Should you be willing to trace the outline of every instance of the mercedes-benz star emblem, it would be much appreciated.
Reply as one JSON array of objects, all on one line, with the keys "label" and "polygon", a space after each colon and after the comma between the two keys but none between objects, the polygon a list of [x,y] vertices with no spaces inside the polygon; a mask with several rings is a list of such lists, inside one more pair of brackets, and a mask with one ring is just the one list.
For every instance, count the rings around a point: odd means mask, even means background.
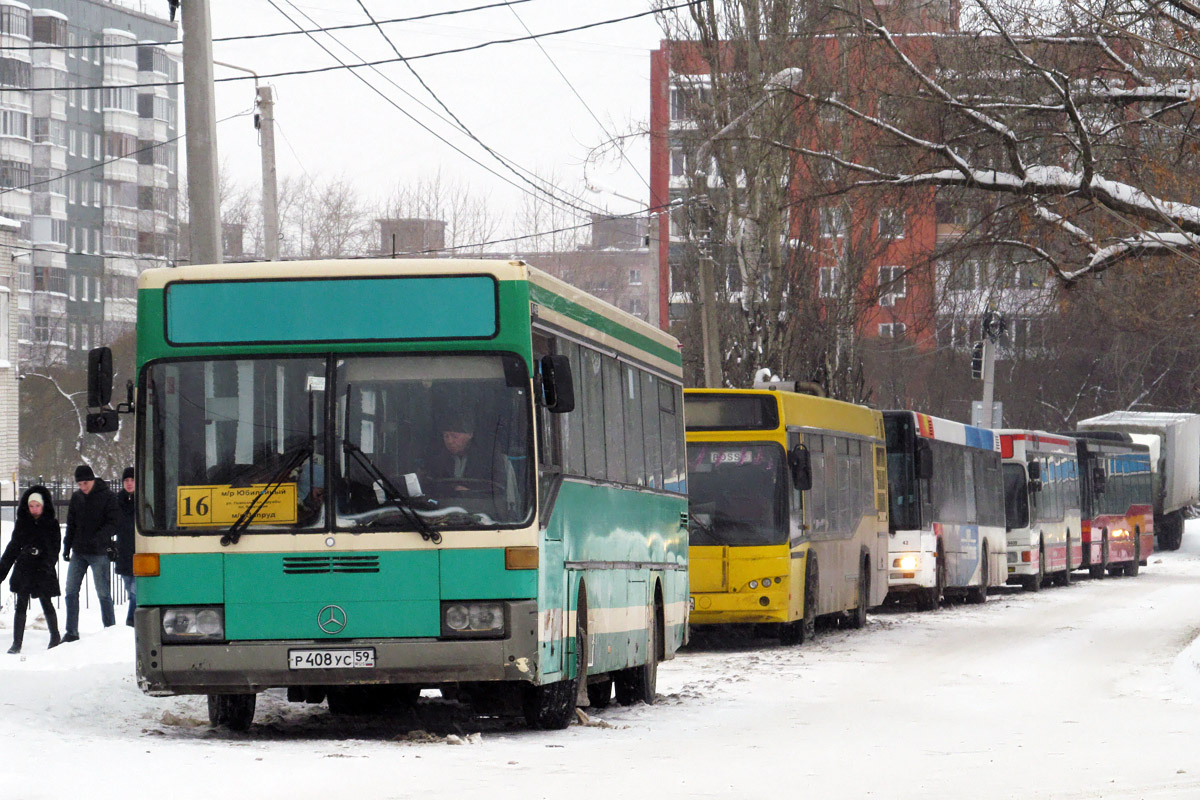
[{"label": "mercedes-benz star emblem", "polygon": [[345,629],[347,622],[347,617],[346,613],[340,606],[334,605],[327,605],[318,612],[317,619],[317,623],[321,630],[327,634],[337,634],[341,632]]}]

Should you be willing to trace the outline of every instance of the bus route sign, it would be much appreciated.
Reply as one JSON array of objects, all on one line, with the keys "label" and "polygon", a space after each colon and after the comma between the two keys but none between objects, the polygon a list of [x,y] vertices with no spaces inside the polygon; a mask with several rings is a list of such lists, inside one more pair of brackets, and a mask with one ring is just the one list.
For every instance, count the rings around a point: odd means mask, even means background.
[{"label": "bus route sign", "polygon": [[[178,527],[227,526],[236,522],[254,499],[267,490],[271,484],[256,484],[237,488],[227,485],[179,486],[177,490],[177,523]],[[253,525],[282,524],[294,524],[298,517],[297,494],[297,483],[284,483],[279,485],[254,518]]]}]

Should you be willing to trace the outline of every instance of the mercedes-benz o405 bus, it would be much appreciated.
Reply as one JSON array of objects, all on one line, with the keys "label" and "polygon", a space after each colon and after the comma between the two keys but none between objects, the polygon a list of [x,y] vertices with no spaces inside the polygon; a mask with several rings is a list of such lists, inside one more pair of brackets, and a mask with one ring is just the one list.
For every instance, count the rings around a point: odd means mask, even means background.
[{"label": "mercedes-benz o405 bus", "polygon": [[241,728],[251,724],[257,691],[286,686],[289,697],[352,711],[377,702],[414,701],[422,688],[442,687],[469,698],[503,700],[536,727],[561,728],[573,720],[576,704],[638,701],[654,702],[657,662],[671,657],[687,636],[687,513],[680,350],[674,338],[521,262],[490,260],[358,260],[200,266],[145,271],[138,295],[136,625],[138,682],[152,695],[207,694],[211,721]]}]

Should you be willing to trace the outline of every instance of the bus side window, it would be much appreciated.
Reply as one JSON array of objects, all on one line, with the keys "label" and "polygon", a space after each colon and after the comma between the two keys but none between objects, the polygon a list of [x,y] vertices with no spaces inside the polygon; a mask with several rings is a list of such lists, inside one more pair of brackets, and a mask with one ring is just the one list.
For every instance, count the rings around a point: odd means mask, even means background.
[{"label": "bus side window", "polygon": [[823,447],[823,435],[806,435],[805,440],[809,450],[812,474],[812,487],[809,492],[808,522],[810,530],[814,532],[822,532],[827,529],[826,520],[825,488],[826,482],[825,457]]}]

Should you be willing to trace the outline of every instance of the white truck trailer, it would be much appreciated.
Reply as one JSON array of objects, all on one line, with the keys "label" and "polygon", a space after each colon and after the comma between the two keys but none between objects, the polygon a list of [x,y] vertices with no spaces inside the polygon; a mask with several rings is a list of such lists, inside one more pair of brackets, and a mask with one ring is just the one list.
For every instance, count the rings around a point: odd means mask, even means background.
[{"label": "white truck trailer", "polygon": [[1200,501],[1200,415],[1185,413],[1117,411],[1081,421],[1076,428],[1082,431],[1117,431],[1131,434],[1135,440],[1150,445],[1154,488],[1154,520],[1157,548],[1163,550],[1177,550],[1181,544],[1186,509]]}]

